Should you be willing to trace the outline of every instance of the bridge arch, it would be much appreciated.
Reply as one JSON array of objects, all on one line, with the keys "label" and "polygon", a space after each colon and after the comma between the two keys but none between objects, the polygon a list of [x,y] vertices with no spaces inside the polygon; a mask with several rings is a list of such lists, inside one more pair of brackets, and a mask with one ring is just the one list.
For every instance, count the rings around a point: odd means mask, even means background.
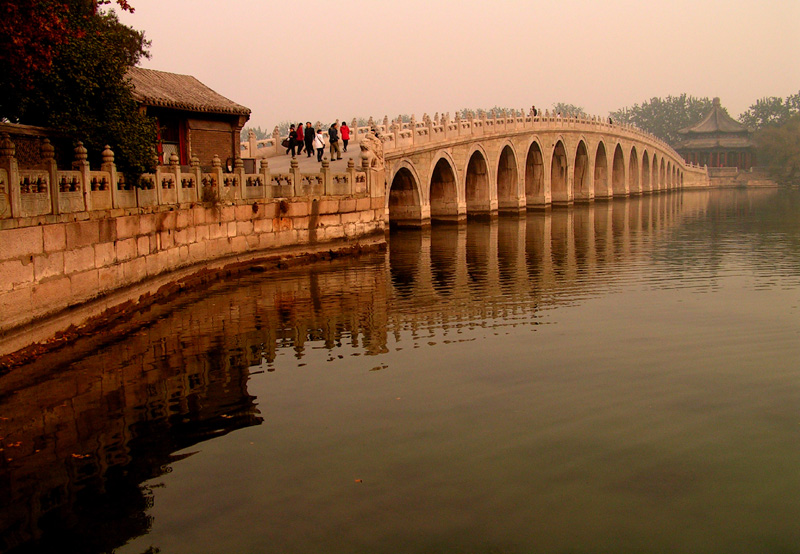
[{"label": "bridge arch", "polygon": [[404,160],[395,166],[387,198],[390,226],[421,226],[429,221],[429,213],[423,213],[422,197],[420,193],[420,179],[414,166],[409,160]]},{"label": "bridge arch", "polygon": [[528,207],[537,206],[544,206],[547,201],[545,193],[545,176],[543,156],[543,152],[539,140],[535,138],[529,145],[527,150],[525,170],[525,187],[526,203]]},{"label": "bridge arch", "polygon": [[498,208],[501,210],[510,210],[519,211],[520,207],[520,201],[518,167],[516,152],[511,142],[507,141],[502,147],[497,166],[497,192]]},{"label": "bridge arch", "polygon": [[652,188],[651,172],[649,156],[647,150],[644,150],[642,157],[642,162],[641,173],[642,179],[641,188],[642,192],[650,192]]},{"label": "bridge arch", "polygon": [[608,157],[604,142],[602,140],[598,142],[595,155],[594,174],[594,192],[595,198],[602,197],[610,197],[608,177]]},{"label": "bridge arch", "polygon": [[476,144],[469,153],[465,174],[465,184],[464,188],[467,211],[467,215],[486,214],[491,213],[496,207],[496,198],[493,203],[490,184],[492,180],[489,170],[488,157],[482,146]]},{"label": "bridge arch", "polygon": [[460,200],[456,166],[450,154],[445,151],[440,151],[434,158],[434,164],[430,172],[431,178],[429,188],[430,216],[432,221],[456,221],[465,215],[464,210],[459,208],[464,205]]},{"label": "bridge arch", "polygon": [[652,177],[652,187],[655,191],[659,190],[659,174],[658,170],[659,166],[659,159],[656,153],[654,153],[652,159],[651,169]]},{"label": "bridge arch", "polygon": [[581,139],[578,143],[575,153],[575,160],[573,166],[573,188],[575,200],[589,201],[592,197],[591,190],[591,181],[589,169],[589,159],[588,152],[585,140]]},{"label": "bridge arch", "polygon": [[625,195],[626,191],[625,167],[624,156],[621,144],[618,143],[615,148],[614,153],[612,167],[612,179],[611,177],[612,193],[614,196]]},{"label": "bridge arch", "polygon": [[659,175],[659,190],[664,190],[667,188],[666,181],[666,166],[664,158],[662,157],[660,162]]},{"label": "bridge arch", "polygon": [[566,148],[563,138],[559,138],[554,145],[551,155],[551,170],[550,174],[551,190],[551,201],[554,203],[568,203],[571,199],[570,191],[568,189],[568,173],[569,167]]},{"label": "bridge arch", "polygon": [[636,147],[632,146],[630,151],[629,168],[628,174],[629,176],[629,185],[628,189],[631,194],[638,194],[641,192],[640,183],[640,179],[639,162]]}]

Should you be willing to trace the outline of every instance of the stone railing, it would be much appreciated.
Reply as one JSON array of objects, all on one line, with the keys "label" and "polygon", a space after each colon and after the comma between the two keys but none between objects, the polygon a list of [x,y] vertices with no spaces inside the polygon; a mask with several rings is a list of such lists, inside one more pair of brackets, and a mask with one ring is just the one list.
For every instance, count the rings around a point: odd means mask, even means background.
[{"label": "stone railing", "polygon": [[349,160],[345,173],[332,173],[328,161],[323,162],[319,172],[310,174],[300,173],[297,161],[293,159],[288,173],[271,173],[267,161],[262,159],[258,173],[246,174],[241,158],[237,159],[232,172],[224,172],[219,157],[215,156],[210,171],[201,169],[198,159],[193,156],[190,167],[180,166],[176,154],[172,155],[169,165],[157,167],[155,173],[143,174],[137,186],[125,182],[123,174],[118,172],[114,160],[114,153],[106,145],[99,170],[90,169],[86,147],[78,142],[71,170],[57,168],[53,147],[46,137],[42,142],[40,163],[32,167],[20,168],[15,156],[15,145],[5,133],[0,140],[0,219],[33,217],[90,211],[218,201],[253,200],[315,196],[344,196],[368,193],[368,171]]},{"label": "stone railing", "polygon": [[[665,141],[632,125],[613,123],[606,117],[590,115],[564,115],[548,112],[535,115],[533,108],[527,112],[520,110],[483,112],[478,116],[471,114],[463,119],[458,112],[452,119],[449,113],[437,114],[432,118],[426,114],[418,121],[413,114],[408,122],[399,117],[390,121],[386,115],[380,123],[370,118],[366,126],[359,126],[354,118],[350,126],[351,142],[357,143],[372,129],[376,130],[384,142],[384,153],[388,154],[392,151],[474,137],[493,136],[528,131],[564,129],[590,128],[603,133],[622,134],[648,142],[673,155],[676,161],[682,161],[686,167],[700,167],[687,162]],[[242,143],[242,157],[266,158],[285,154],[285,148],[281,146],[282,137],[276,126],[270,139],[257,140],[251,133],[249,140]]]}]

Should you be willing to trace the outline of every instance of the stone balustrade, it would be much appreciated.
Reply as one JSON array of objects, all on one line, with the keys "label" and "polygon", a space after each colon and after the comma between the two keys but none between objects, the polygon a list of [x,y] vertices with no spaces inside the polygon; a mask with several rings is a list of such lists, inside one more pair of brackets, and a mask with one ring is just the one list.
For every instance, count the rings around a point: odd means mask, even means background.
[{"label": "stone balustrade", "polygon": [[[351,142],[358,143],[372,129],[376,130],[384,142],[384,151],[387,155],[392,151],[457,140],[529,131],[559,129],[574,129],[588,126],[597,131],[613,134],[622,134],[667,150],[673,150],[665,141],[632,125],[613,123],[607,118],[594,115],[562,115],[548,112],[534,116],[532,108],[528,113],[521,110],[513,112],[491,110],[476,116],[472,114],[463,119],[458,112],[452,119],[449,113],[437,114],[432,118],[426,114],[418,121],[413,114],[408,122],[400,116],[390,121],[386,115],[380,123],[370,118],[366,125],[359,126],[356,118],[350,123]],[[276,126],[270,139],[256,140],[254,134],[241,143],[241,156],[247,158],[266,158],[285,155],[285,149],[281,144],[282,138]],[[700,167],[688,163],[686,167]],[[321,125],[317,122],[316,129]]]},{"label": "stone balustrade", "polygon": [[197,158],[193,158],[189,167],[179,165],[177,156],[173,154],[168,165],[158,166],[154,173],[142,174],[137,185],[127,182],[114,163],[114,154],[107,145],[102,154],[102,163],[99,169],[91,169],[86,148],[78,142],[71,169],[60,169],[55,160],[54,149],[47,138],[43,139],[39,165],[21,168],[15,156],[15,145],[6,133],[0,141],[0,219],[25,218],[102,210],[144,208],[202,202],[229,202],[238,200],[267,201],[272,199],[315,196],[342,196],[368,194],[368,172],[350,161],[344,173],[333,173],[326,161],[318,173],[302,174],[295,159],[288,173],[271,173],[268,162],[262,159],[258,173],[246,173],[241,159],[237,159],[232,172],[224,172],[219,157],[215,156],[212,166],[208,172],[202,169]]}]

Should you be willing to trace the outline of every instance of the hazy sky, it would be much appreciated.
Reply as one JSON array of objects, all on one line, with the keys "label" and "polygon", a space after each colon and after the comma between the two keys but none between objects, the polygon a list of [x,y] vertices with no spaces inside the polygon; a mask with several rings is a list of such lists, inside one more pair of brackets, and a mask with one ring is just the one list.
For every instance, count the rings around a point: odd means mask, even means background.
[{"label": "hazy sky", "polygon": [[800,0],[667,0],[662,2],[615,0],[594,1],[574,0],[324,0],[130,0],[136,13],[121,15],[122,22],[142,31],[151,42],[151,59],[142,61],[144,67],[193,75],[217,92],[253,110],[249,124],[269,128],[283,120],[329,121],[356,117],[451,112],[467,107],[549,108],[556,102],[572,103],[598,115],[656,97],[682,93],[719,98],[734,118],[763,96],[786,96],[800,91]]}]

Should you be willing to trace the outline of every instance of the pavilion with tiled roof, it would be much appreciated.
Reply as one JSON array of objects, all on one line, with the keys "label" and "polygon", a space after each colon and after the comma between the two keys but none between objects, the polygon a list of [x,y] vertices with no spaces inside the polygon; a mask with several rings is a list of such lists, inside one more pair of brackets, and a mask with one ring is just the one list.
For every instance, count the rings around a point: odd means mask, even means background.
[{"label": "pavilion with tiled roof", "polygon": [[687,162],[714,167],[734,167],[740,169],[750,169],[756,162],[754,144],[751,137],[752,133],[747,127],[731,118],[721,107],[719,98],[714,98],[711,111],[699,122],[692,126],[679,130],[682,140],[675,146],[675,150],[682,155]]},{"label": "pavilion with tiled roof", "polygon": [[156,119],[158,124],[158,150],[160,163],[168,163],[171,154],[176,152],[182,165],[188,165],[192,156],[197,156],[202,166],[210,166],[215,155],[219,156],[223,162],[233,160],[239,154],[240,132],[252,112],[247,108],[228,99],[208,87],[192,76],[135,67],[128,71],[127,76],[134,88],[134,97],[146,113]]}]

